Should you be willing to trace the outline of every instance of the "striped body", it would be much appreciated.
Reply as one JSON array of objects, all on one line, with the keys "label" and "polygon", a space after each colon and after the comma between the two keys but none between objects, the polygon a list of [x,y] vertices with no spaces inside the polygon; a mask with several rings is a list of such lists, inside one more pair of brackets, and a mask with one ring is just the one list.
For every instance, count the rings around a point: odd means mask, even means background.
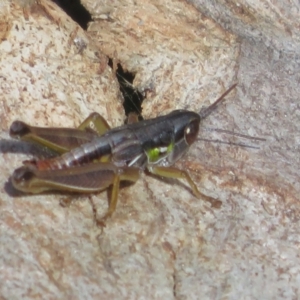
[{"label": "striped body", "polygon": [[121,126],[110,130],[100,136],[95,137],[89,142],[81,145],[58,157],[52,159],[36,161],[35,164],[38,170],[54,170],[68,168],[94,162],[109,161],[118,167],[130,166],[143,169],[148,166],[155,165],[170,166],[184,154],[197,137],[200,120],[199,114],[190,111],[180,110],[176,110],[167,115],[131,124]]}]

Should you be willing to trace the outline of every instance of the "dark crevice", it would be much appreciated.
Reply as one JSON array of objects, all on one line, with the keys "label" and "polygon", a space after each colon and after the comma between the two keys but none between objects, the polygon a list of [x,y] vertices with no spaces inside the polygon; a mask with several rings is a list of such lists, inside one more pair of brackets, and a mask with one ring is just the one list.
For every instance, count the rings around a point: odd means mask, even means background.
[{"label": "dark crevice", "polygon": [[[141,118],[141,112],[142,110],[141,105],[145,97],[144,97],[142,93],[137,90],[133,85],[134,77],[135,79],[135,74],[130,72],[124,71],[120,63],[117,64],[116,75],[120,86],[120,90],[124,98],[124,102],[123,104],[125,111],[126,116],[127,116],[131,113],[135,113],[136,114]],[[109,59],[109,65],[112,69],[113,67],[113,63],[112,59]]]},{"label": "dark crevice", "polygon": [[[123,104],[126,116],[127,116],[131,113],[136,113],[141,119],[141,105],[144,98],[143,94],[133,87],[133,81],[135,77],[135,74],[130,72],[124,71],[120,63],[117,64],[116,74],[119,84],[121,92],[124,98],[124,104]],[[76,22],[86,31],[88,24],[92,19],[91,15],[80,2],[79,0],[51,0],[59,6]],[[113,63],[112,59],[109,59],[109,66],[113,69]]]},{"label": "dark crevice", "polygon": [[87,10],[81,3],[80,0],[51,0],[54,2],[64,10],[66,14],[67,14],[86,31],[88,24],[92,19],[91,15]]}]

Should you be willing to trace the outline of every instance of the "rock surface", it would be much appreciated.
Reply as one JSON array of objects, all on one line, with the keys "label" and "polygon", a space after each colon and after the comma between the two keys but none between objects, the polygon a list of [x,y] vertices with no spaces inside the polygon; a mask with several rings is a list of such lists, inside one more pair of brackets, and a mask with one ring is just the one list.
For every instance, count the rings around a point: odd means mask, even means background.
[{"label": "rock surface", "polygon": [[[15,2],[3,1],[0,10],[0,116],[1,124],[0,159],[1,167],[0,225],[1,249],[0,294],[7,299],[33,298],[78,299],[174,299],[290,299],[299,297],[300,276],[299,183],[300,141],[299,70],[299,6],[286,3],[285,8],[277,1],[231,3],[219,1],[146,1],[82,1],[94,19],[85,32],[53,3],[43,0],[36,4],[20,0]],[[119,86],[112,70],[108,65],[108,57],[136,75],[133,86],[144,94],[143,117],[150,118],[180,108],[198,111],[216,99],[233,83],[238,82],[238,87],[204,122],[198,138],[250,144],[260,148],[256,149],[199,141],[193,146],[186,157],[178,163],[178,167],[188,170],[202,192],[222,201],[222,208],[216,209],[194,197],[187,186],[173,181],[164,181],[143,175],[137,184],[121,189],[117,211],[102,230],[93,223],[93,213],[90,202],[94,203],[100,216],[107,208],[107,193],[77,197],[67,209],[59,205],[62,195],[46,195],[24,196],[13,191],[7,179],[22,162],[41,152],[35,147],[9,139],[8,127],[16,119],[40,126],[75,127],[90,113],[96,111],[103,115],[112,127],[123,124],[125,118]],[[265,142],[246,140],[240,137],[204,130],[212,127],[265,138]]]}]

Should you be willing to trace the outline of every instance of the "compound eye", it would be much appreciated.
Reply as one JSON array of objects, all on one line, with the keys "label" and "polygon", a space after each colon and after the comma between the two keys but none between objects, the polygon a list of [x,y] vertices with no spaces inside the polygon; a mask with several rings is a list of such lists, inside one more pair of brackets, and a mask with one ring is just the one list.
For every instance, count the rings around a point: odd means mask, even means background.
[{"label": "compound eye", "polygon": [[186,127],[184,133],[185,139],[188,145],[191,145],[196,139],[198,134],[199,128],[199,120],[192,120]]}]

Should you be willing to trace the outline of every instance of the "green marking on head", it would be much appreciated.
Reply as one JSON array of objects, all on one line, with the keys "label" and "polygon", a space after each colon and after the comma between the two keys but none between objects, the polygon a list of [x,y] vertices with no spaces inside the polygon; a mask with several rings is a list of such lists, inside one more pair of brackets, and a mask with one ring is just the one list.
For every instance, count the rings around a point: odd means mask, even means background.
[{"label": "green marking on head", "polygon": [[166,147],[158,147],[150,149],[147,152],[147,154],[149,162],[155,163],[156,162],[162,158],[167,156],[170,152],[171,153],[174,147],[174,143],[172,142]]},{"label": "green marking on head", "polygon": [[174,147],[174,142],[172,142],[172,144],[171,142],[167,148],[167,153],[171,153],[173,151]]},{"label": "green marking on head", "polygon": [[154,148],[149,150],[148,149],[147,154],[149,162],[154,162],[158,160],[159,159],[159,155],[160,153],[159,148]]}]

